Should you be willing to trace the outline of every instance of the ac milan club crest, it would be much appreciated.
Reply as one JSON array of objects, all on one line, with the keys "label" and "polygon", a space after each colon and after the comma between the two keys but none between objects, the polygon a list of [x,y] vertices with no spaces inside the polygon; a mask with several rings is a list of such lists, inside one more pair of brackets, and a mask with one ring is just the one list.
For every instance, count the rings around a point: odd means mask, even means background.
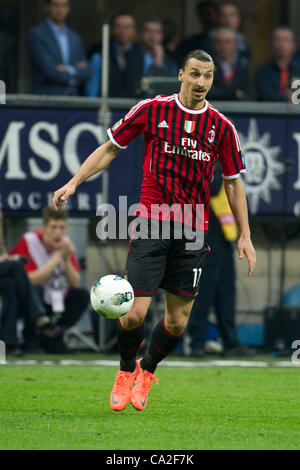
[{"label": "ac milan club crest", "polygon": [[208,134],[208,140],[211,144],[215,139],[215,132],[214,130],[210,130]]},{"label": "ac milan club crest", "polygon": [[184,124],[184,128],[187,133],[192,133],[194,131],[195,127],[195,122],[193,121],[188,121],[186,120]]}]

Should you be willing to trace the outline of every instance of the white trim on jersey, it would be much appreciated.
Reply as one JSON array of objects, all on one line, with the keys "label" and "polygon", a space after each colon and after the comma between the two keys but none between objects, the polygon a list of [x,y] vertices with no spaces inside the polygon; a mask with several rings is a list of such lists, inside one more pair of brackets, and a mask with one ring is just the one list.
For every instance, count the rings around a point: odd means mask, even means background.
[{"label": "white trim on jersey", "polygon": [[134,114],[140,107],[149,102],[153,100],[154,99],[147,99],[139,102],[131,108],[125,116],[124,118],[124,122],[126,120]]},{"label": "white trim on jersey", "polygon": [[178,94],[175,94],[175,100],[178,106],[184,111],[191,114],[200,114],[206,111],[208,106],[208,103],[205,99],[205,104],[203,108],[196,110],[198,109],[191,109],[187,108],[181,103],[179,99]]},{"label": "white trim on jersey", "polygon": [[242,151],[238,134],[234,125],[227,117],[215,108],[209,103],[208,102],[208,107],[214,111],[226,121],[231,127],[234,133],[237,147],[238,151],[240,152]]},{"label": "white trim on jersey", "polygon": [[175,94],[167,96],[165,96],[158,95],[154,98],[150,98],[143,100],[139,102],[131,108],[125,116],[124,119],[124,121],[131,117],[134,113],[138,111],[143,105],[154,101],[171,101],[175,99]]},{"label": "white trim on jersey", "polygon": [[127,147],[128,146],[123,146],[121,145],[117,142],[116,141],[112,135],[110,127],[108,130],[107,128],[107,133],[111,142],[117,147],[120,149],[126,149]]},{"label": "white trim on jersey", "polygon": [[243,173],[247,172],[246,171],[246,169],[242,169],[239,173],[234,175],[226,176],[223,174],[222,175],[224,179],[235,179],[239,177],[240,175],[240,173]]}]

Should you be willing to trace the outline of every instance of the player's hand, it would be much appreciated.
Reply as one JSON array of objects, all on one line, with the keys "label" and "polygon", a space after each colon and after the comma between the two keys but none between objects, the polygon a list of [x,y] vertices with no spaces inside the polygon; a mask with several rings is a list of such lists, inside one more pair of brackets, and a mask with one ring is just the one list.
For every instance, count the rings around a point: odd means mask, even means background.
[{"label": "player's hand", "polygon": [[256,264],[256,255],[255,250],[252,244],[250,237],[240,237],[238,241],[237,248],[238,246],[238,257],[239,259],[243,259],[245,254],[247,258],[249,267],[248,272],[248,276],[251,276],[255,268]]},{"label": "player's hand", "polygon": [[165,54],[163,46],[160,44],[156,44],[154,45],[153,45],[152,49],[154,60],[155,66],[160,67],[162,67],[164,62]]},{"label": "player's hand", "polygon": [[59,209],[57,208],[66,204],[69,197],[75,193],[76,189],[76,187],[74,183],[69,182],[65,185],[56,191],[54,193],[52,200],[52,205],[55,210]]}]

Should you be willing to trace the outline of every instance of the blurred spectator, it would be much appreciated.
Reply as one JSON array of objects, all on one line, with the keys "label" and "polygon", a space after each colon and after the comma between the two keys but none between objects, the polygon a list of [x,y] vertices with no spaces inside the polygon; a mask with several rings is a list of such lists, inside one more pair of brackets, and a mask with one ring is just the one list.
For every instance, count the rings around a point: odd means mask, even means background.
[{"label": "blurred spectator", "polygon": [[272,60],[264,64],[257,69],[255,76],[255,82],[258,99],[262,101],[289,101],[291,96],[291,84],[294,78],[300,78],[300,64],[293,58],[296,50],[295,40],[293,31],[289,28],[284,26],[279,26],[272,32]]},{"label": "blurred spectator", "polygon": [[175,62],[177,61],[177,54],[176,52],[178,44],[178,37],[179,39],[177,25],[175,21],[171,19],[166,19],[164,20],[163,21],[163,32],[164,36],[163,45],[167,53],[172,57]]},{"label": "blurred spectator", "polygon": [[153,70],[154,69],[167,72],[172,75],[177,75],[178,68],[175,62],[164,49],[163,45],[164,37],[163,22],[158,18],[153,17],[144,20],[141,27],[140,38],[142,49],[144,53],[143,60],[143,75],[145,76],[150,75]]},{"label": "blurred spectator", "polygon": [[28,34],[28,47],[31,69],[31,79],[30,92],[34,94],[57,95],[79,95],[79,85],[90,78],[90,72],[81,40],[78,34],[66,26],[65,22],[70,10],[70,4],[69,0],[46,0],[45,10],[47,18],[44,22],[31,29]]},{"label": "blurred spectator", "polygon": [[[113,16],[111,20],[111,34],[110,49],[109,72],[109,96],[114,97],[134,97],[136,94],[136,88],[141,76],[141,54],[139,46],[134,43],[136,32],[135,18],[130,13],[124,12],[120,12]],[[95,97],[100,96],[101,92],[102,57],[101,44],[97,44],[93,49],[89,63],[92,74],[91,79],[86,83],[85,90],[85,94],[90,97]],[[138,61],[137,56],[140,58]]]},{"label": "blurred spectator", "polygon": [[234,31],[228,28],[221,27],[217,29],[211,34],[212,40],[213,56],[216,64],[216,68],[213,86],[208,95],[208,99],[215,100],[249,100],[251,96],[251,88],[248,64],[247,60],[239,55],[238,50],[238,46]]},{"label": "blurred spectator", "polygon": [[142,76],[141,85],[138,94],[144,97],[158,95],[156,94],[168,95],[178,90],[178,81],[176,80],[178,72],[178,68],[175,61],[165,49],[163,45],[164,35],[162,22],[159,18],[151,17],[144,20],[141,27],[140,36],[140,43],[142,54]]},{"label": "blurred spectator", "polygon": [[1,209],[0,212],[0,295],[2,298],[2,306],[0,314],[0,339],[5,342],[7,351],[17,356],[22,354],[21,345],[18,336],[17,327],[17,323],[20,318],[24,321],[24,340],[31,343],[36,339],[47,338],[48,341],[52,342],[59,333],[59,329],[52,324],[44,308],[36,295],[27,275],[23,265],[23,261],[19,256],[12,257],[8,255],[5,247],[3,231],[3,217]]},{"label": "blurred spectator", "polygon": [[[26,233],[19,241],[11,252],[26,257],[27,261],[25,267],[29,278],[39,294],[47,313],[51,316],[54,323],[64,331],[76,323],[89,304],[89,292],[85,289],[79,287],[80,275],[80,269],[75,254],[75,248],[67,233],[67,213],[63,210],[56,211],[47,207],[43,212],[43,225],[41,229]],[[44,342],[44,347],[49,352],[67,352],[61,336],[55,345]]]},{"label": "blurred spectator", "polygon": [[235,320],[236,300],[236,274],[234,258],[234,249],[233,242],[237,239],[238,233],[236,224],[228,204],[223,182],[221,165],[217,162],[215,166],[214,177],[211,187],[211,195],[209,228],[206,241],[211,248],[211,253],[207,257],[204,264],[197,296],[193,305],[188,325],[188,335],[190,339],[191,355],[197,357],[203,357],[205,353],[205,345],[207,322],[211,307],[214,307],[219,331],[223,345],[223,356],[230,357],[252,356],[254,352],[242,345],[238,338]]},{"label": "blurred spectator", "polygon": [[237,6],[233,3],[229,2],[224,2],[226,3],[221,4],[219,8],[219,26],[229,28],[235,31],[235,35],[238,45],[238,51],[241,57],[246,58],[249,62],[251,54],[250,49],[248,45],[240,32],[241,24],[241,17],[240,12]]},{"label": "blurred spectator", "polygon": [[196,11],[202,30],[201,34],[196,35],[188,38],[179,44],[177,51],[177,59],[180,67],[184,56],[191,51],[197,49],[201,49],[211,54],[211,39],[209,34],[212,30],[218,26],[218,13],[219,8],[217,3],[214,1],[199,1],[196,7]]},{"label": "blurred spectator", "polygon": [[[128,13],[124,12],[114,16],[111,22],[112,25],[111,30],[112,38],[110,46],[110,62],[109,95],[119,97],[134,97],[141,94],[140,89],[143,77],[151,75],[162,75],[166,76],[170,75],[177,76],[177,67],[176,63],[164,49],[163,44],[163,25],[160,19],[156,18],[150,18],[143,21],[140,34],[140,44],[135,44],[133,41],[135,37],[135,20],[133,16]],[[100,46],[98,46],[98,51],[91,55],[90,64],[93,71],[93,76],[86,86],[86,94],[89,96],[99,96],[101,84],[101,57]]]},{"label": "blurred spectator", "polygon": [[5,82],[6,89],[6,93],[11,93],[16,92],[16,80],[17,74],[14,68],[14,56],[12,44],[8,36],[0,31],[0,80]]}]

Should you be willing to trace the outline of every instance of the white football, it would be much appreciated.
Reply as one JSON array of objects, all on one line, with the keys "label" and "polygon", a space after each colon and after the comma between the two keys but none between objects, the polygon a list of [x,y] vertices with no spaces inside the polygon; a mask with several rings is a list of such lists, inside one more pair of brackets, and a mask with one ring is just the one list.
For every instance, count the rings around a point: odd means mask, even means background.
[{"label": "white football", "polygon": [[104,276],[95,282],[90,292],[90,296],[91,304],[94,310],[106,318],[113,319],[119,318],[127,313],[133,305],[134,299],[134,294],[133,289],[130,283],[119,275],[112,274]]}]

